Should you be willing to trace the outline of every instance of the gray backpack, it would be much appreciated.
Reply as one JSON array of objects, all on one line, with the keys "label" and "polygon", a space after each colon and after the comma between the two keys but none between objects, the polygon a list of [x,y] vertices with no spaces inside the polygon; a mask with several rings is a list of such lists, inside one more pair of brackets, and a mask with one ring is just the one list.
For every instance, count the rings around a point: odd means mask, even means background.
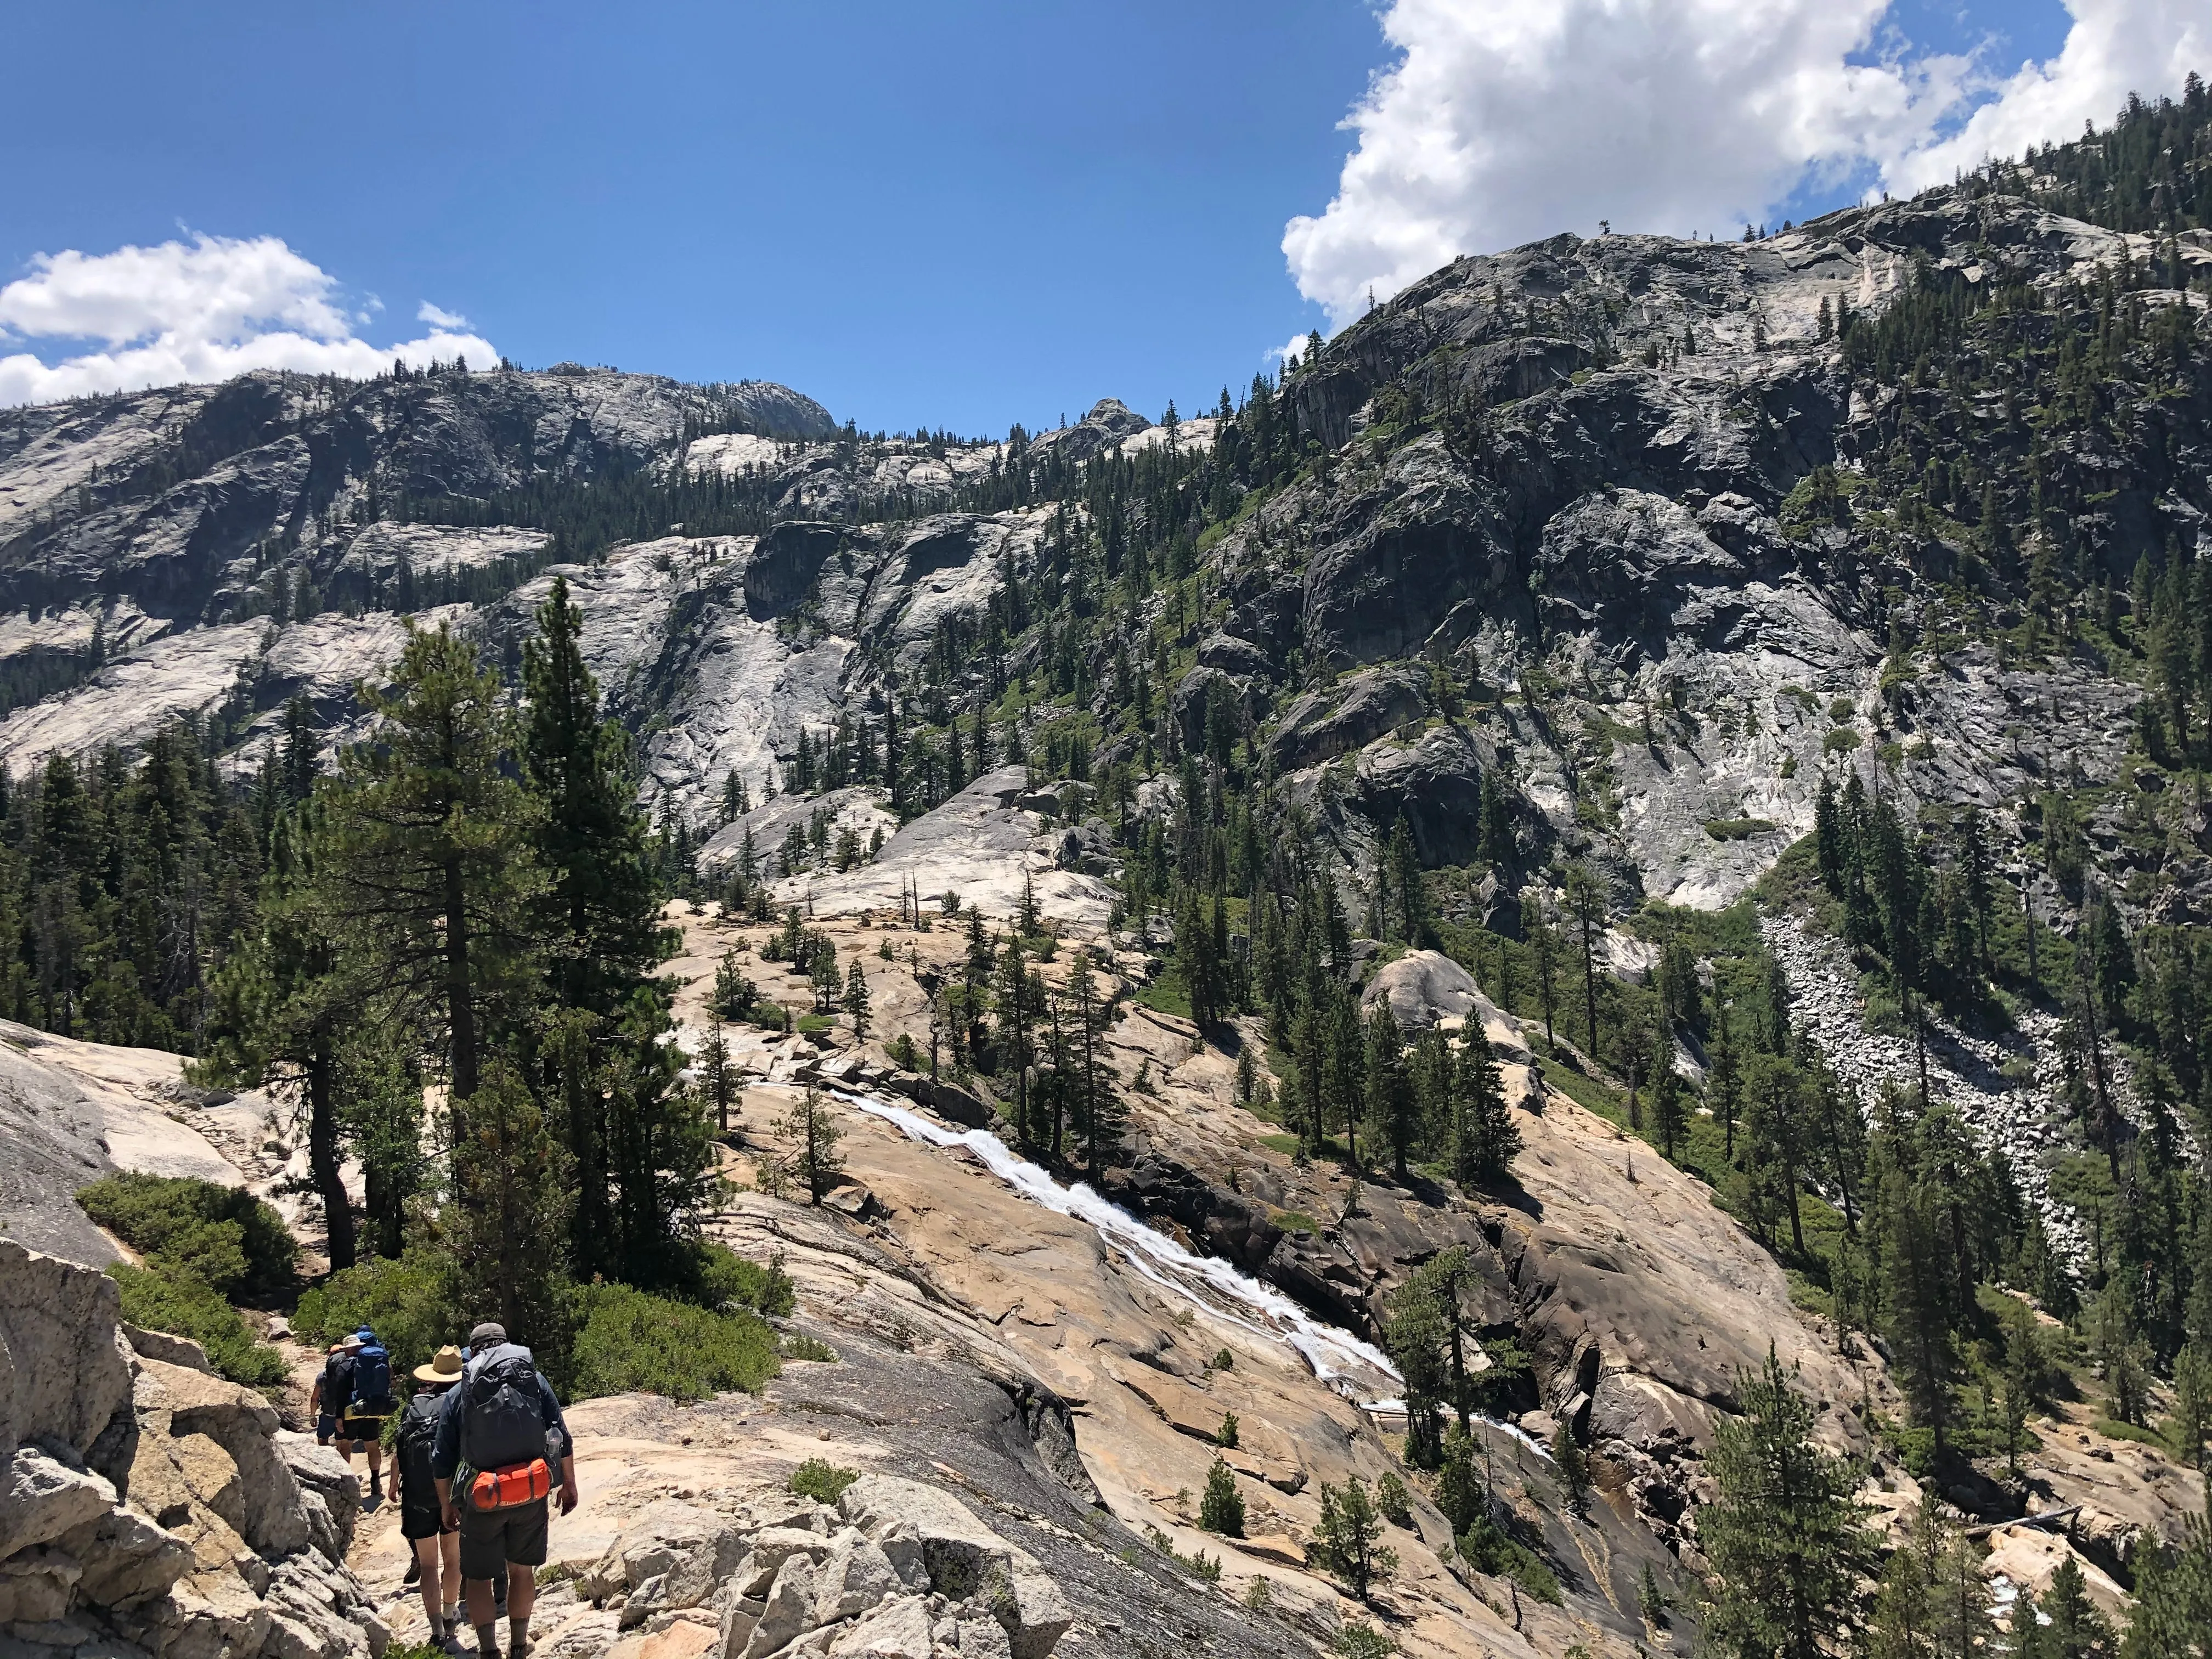
[{"label": "gray backpack", "polygon": [[462,1382],[461,1455],[472,1469],[494,1472],[548,1456],[548,1426],[544,1419],[538,1373],[531,1350],[518,1345],[501,1344],[471,1358]]}]

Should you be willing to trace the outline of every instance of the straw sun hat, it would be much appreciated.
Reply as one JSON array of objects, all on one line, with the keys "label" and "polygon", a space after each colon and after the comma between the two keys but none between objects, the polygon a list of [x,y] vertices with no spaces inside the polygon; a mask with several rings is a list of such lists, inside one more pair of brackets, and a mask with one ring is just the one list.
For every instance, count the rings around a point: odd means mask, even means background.
[{"label": "straw sun hat", "polygon": [[440,1349],[430,1362],[415,1368],[413,1375],[416,1380],[428,1383],[453,1383],[459,1380],[462,1371],[462,1363],[458,1346],[447,1345]]}]

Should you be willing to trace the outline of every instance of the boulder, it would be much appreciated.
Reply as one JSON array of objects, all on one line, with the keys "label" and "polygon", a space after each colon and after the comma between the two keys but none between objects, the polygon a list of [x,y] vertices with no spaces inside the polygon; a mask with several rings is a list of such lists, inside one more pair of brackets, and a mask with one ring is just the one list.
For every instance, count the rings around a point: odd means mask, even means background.
[{"label": "boulder", "polygon": [[1377,1004],[1387,1000],[1398,1024],[1407,1030],[1425,1030],[1443,1018],[1466,1018],[1481,997],[1475,981],[1462,965],[1440,951],[1416,949],[1378,969],[1362,996],[1362,1012],[1369,1015]]},{"label": "boulder", "polygon": [[819,1565],[813,1623],[818,1626],[849,1619],[869,1609],[905,1588],[885,1550],[856,1529],[848,1528],[834,1536],[830,1553]]},{"label": "boulder", "polygon": [[931,1659],[934,1650],[932,1622],[921,1597],[906,1596],[886,1601],[839,1636],[829,1650],[830,1659]]},{"label": "boulder", "polygon": [[120,1327],[134,1353],[213,1375],[215,1370],[200,1343],[162,1332],[147,1330],[126,1322]]},{"label": "boulder", "polygon": [[775,1653],[817,1626],[814,1613],[818,1587],[818,1570],[811,1556],[803,1553],[788,1556],[777,1569],[766,1596],[764,1607],[739,1656],[726,1655],[724,1659],[761,1659]]},{"label": "boulder", "polygon": [[1073,1613],[1057,1587],[1029,1553],[1000,1537],[957,1498],[934,1487],[894,1477],[870,1474],[853,1482],[839,1498],[839,1511],[872,1540],[904,1527],[918,1540],[933,1589],[955,1600],[971,1597],[991,1609],[1003,1628],[1015,1659],[1043,1659],[1073,1623]]},{"label": "boulder", "polygon": [[119,1295],[114,1281],[98,1271],[26,1249],[11,1240],[0,1239],[0,1455],[27,1441],[58,1442],[82,1451],[90,1447],[131,1398],[131,1358],[119,1333]]},{"label": "boulder", "polygon": [[106,1480],[80,1468],[73,1468],[38,1447],[26,1446],[16,1449],[0,1479],[0,1557],[46,1543],[106,1513],[117,1501],[115,1488]]}]

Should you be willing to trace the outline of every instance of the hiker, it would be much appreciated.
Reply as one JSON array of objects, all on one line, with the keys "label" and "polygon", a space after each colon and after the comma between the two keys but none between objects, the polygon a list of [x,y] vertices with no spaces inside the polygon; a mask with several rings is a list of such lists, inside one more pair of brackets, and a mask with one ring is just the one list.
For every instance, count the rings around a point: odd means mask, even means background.
[{"label": "hiker", "polygon": [[552,1464],[560,1467],[560,1511],[569,1514],[579,1501],[573,1450],[559,1403],[528,1348],[509,1342],[503,1326],[488,1322],[469,1334],[471,1358],[440,1419],[431,1465],[446,1523],[459,1529],[459,1561],[471,1621],[477,1632],[478,1659],[498,1659],[494,1577],[506,1579],[510,1642],[507,1659],[526,1659],[536,1570],[547,1561]]},{"label": "hiker", "polygon": [[[351,1355],[355,1339],[349,1336],[331,1344],[324,1365],[311,1390],[309,1410],[315,1419],[318,1444],[331,1446],[339,1431],[339,1419],[350,1392]],[[337,1442],[337,1448],[343,1455],[344,1443]]]},{"label": "hiker", "polygon": [[364,1504],[381,1503],[382,1435],[385,1421],[395,1410],[390,1357],[366,1324],[349,1340],[352,1345],[348,1395],[339,1402],[343,1437],[337,1448],[349,1464],[352,1447],[357,1445],[365,1450],[370,1474],[369,1494]]},{"label": "hiker", "polygon": [[402,1534],[414,1553],[410,1580],[418,1574],[431,1644],[457,1653],[460,1591],[459,1532],[447,1522],[433,1468],[434,1444],[449,1392],[460,1380],[463,1367],[459,1349],[447,1344],[429,1362],[412,1370],[417,1389],[401,1414],[396,1432],[393,1462],[393,1496],[399,1507]]}]

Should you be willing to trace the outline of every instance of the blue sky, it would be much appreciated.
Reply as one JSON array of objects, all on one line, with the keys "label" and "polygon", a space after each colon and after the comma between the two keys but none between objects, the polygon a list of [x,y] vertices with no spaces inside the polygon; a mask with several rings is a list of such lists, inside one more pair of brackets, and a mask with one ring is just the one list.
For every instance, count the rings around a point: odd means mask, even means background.
[{"label": "blue sky", "polygon": [[[330,280],[326,298],[362,342],[409,339],[425,302],[526,365],[570,358],[698,379],[783,380],[871,428],[941,425],[971,434],[1050,423],[1109,393],[1155,413],[1172,396],[1185,410],[1249,379],[1272,346],[1337,317],[1366,259],[1387,285],[1400,198],[1358,183],[1346,156],[1383,138],[1339,125],[1396,55],[1361,0],[1027,4],[254,6],[5,3],[0,18],[15,71],[0,150],[0,281],[39,275],[38,257],[185,239],[274,239]],[[1975,51],[1995,76],[2057,52],[2070,21],[2057,0],[1896,1],[1860,61]],[[1401,257],[1545,219],[1550,204],[1477,167]],[[1820,162],[1818,182],[1764,174],[1729,187],[1795,217],[1845,199],[1881,174],[1880,143],[1856,139]],[[83,343],[24,319],[34,295],[21,283],[15,312],[0,305],[0,349],[55,364]],[[1417,56],[1458,0],[1401,0],[1384,19]],[[1461,120],[1449,60],[1441,95],[1381,108],[1376,123]],[[1329,252],[1285,255],[1285,223],[1328,210]],[[1702,211],[1627,183],[1615,221]],[[1796,0],[1681,0],[1695,27],[1726,30],[1730,7]],[[1565,85],[1544,101],[1567,135],[1593,115]],[[1561,191],[1557,227],[1595,233],[1588,204]],[[1954,100],[1947,125],[1994,92]],[[2076,0],[2081,6],[2159,5],[2163,0]],[[1563,13],[1616,0],[1555,0]]]}]

